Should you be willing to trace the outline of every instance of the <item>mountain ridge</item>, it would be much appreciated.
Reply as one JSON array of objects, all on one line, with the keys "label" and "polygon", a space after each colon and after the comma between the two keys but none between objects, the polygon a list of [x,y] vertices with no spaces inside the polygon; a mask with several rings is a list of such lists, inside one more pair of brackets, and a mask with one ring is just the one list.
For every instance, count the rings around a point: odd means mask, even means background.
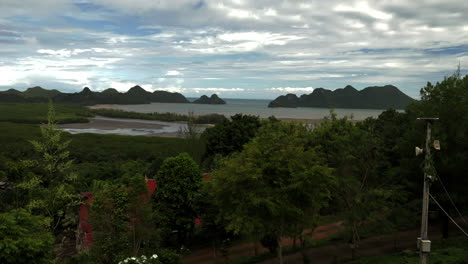
[{"label": "mountain ridge", "polygon": [[84,105],[105,104],[148,104],[153,102],[174,103],[190,103],[181,93],[173,93],[165,91],[158,91],[150,92],[137,85],[128,90],[127,92],[121,93],[113,88],[109,88],[100,92],[92,91],[89,87],[85,87],[80,92],[70,93],[63,93],[57,90],[51,90],[45,89],[39,86],[32,87],[22,92],[14,89],[10,89],[5,91],[0,91],[0,102],[46,102],[51,99],[56,103],[72,103]]},{"label": "mountain ridge", "polygon": [[226,103],[223,99],[219,98],[216,94],[212,94],[211,97],[205,96],[207,95],[202,95],[200,98],[194,101],[193,102],[193,103],[198,104],[226,104]]},{"label": "mountain ridge", "polygon": [[399,109],[403,109],[410,103],[414,101],[414,99],[400,91],[397,87],[392,85],[376,86],[370,86],[360,90],[358,90],[349,84],[343,88],[339,88],[332,91],[324,88],[315,88],[311,94],[304,94],[299,97],[295,94],[291,94],[281,95],[269,103],[268,107],[272,108],[279,107],[285,107],[289,108],[302,107],[335,108],[350,108],[373,109],[385,109],[390,108]]}]

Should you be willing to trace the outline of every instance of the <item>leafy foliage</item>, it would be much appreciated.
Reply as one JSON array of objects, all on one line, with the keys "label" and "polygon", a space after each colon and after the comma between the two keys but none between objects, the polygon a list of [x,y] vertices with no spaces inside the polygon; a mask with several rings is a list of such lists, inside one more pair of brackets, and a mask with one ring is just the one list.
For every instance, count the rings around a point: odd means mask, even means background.
[{"label": "leafy foliage", "polygon": [[91,249],[91,254],[93,258],[101,263],[116,263],[127,256],[136,256],[144,252],[148,253],[158,246],[159,237],[157,232],[151,223],[152,217],[152,210],[148,200],[146,184],[142,175],[135,175],[134,177],[130,177],[126,183],[121,185],[105,184],[100,186],[100,190],[95,192],[91,206],[91,222],[93,226],[93,245]]},{"label": "leafy foliage", "polygon": [[374,221],[382,221],[392,208],[392,204],[400,198],[404,198],[402,191],[395,178],[389,177],[384,178],[383,160],[380,141],[375,135],[370,120],[358,125],[353,124],[345,118],[338,120],[333,112],[330,118],[317,127],[312,135],[312,144],[321,148],[325,154],[328,163],[334,170],[337,182],[336,188],[333,193],[335,200],[345,213],[346,223],[350,233],[350,242],[358,246],[360,239],[360,230],[363,225],[367,225]]},{"label": "leafy foliage", "polygon": [[178,248],[184,243],[193,230],[194,226],[194,220],[197,216],[195,209],[194,202],[202,177],[198,166],[187,153],[182,153],[175,157],[167,158],[162,165],[155,178],[158,185],[154,197],[155,202],[154,204],[157,216],[157,223],[168,232],[176,232]]},{"label": "leafy foliage", "polygon": [[40,264],[53,263],[52,249],[54,240],[52,234],[48,232],[49,222],[46,218],[39,216],[34,216],[23,209],[17,209],[6,213],[0,214],[0,243],[0,262],[6,264],[17,264]]},{"label": "leafy foliage", "polygon": [[[5,121],[19,123],[27,123],[34,124],[47,123],[48,103],[0,103],[0,121]],[[59,104],[55,106],[58,113],[55,118],[58,123],[84,123],[88,122],[88,117],[94,116],[88,109],[76,106]]]},{"label": "leafy foliage", "polygon": [[260,119],[256,116],[238,114],[231,116],[231,120],[225,120],[211,128],[206,129],[202,135],[202,139],[206,142],[206,150],[205,152],[203,166],[211,170],[216,166],[216,162],[221,158],[226,156],[234,152],[238,152],[242,150],[243,145],[250,141],[255,135],[261,124]]},{"label": "leafy foliage", "polygon": [[274,234],[278,241],[280,257],[281,255],[281,237],[289,232],[288,227],[299,223],[300,227],[314,226],[314,220],[322,207],[326,205],[330,195],[329,188],[333,181],[330,169],[326,167],[316,150],[311,148],[305,149],[307,130],[302,125],[294,123],[268,122],[259,131],[257,137],[245,145],[243,151],[235,154],[213,173],[213,179],[208,180],[213,194],[213,201],[220,210],[220,218],[227,223],[227,229],[237,233],[253,235],[259,237],[269,234]]}]

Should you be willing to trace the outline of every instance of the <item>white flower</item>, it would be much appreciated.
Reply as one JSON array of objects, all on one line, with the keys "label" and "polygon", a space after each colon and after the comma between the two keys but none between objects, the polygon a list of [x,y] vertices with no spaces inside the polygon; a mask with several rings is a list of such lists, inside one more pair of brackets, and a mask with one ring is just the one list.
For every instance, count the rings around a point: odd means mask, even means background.
[{"label": "white flower", "polygon": [[158,258],[157,254],[154,254],[150,257],[153,259]]},{"label": "white flower", "polygon": [[135,257],[131,257],[131,260],[136,260],[136,258]]}]

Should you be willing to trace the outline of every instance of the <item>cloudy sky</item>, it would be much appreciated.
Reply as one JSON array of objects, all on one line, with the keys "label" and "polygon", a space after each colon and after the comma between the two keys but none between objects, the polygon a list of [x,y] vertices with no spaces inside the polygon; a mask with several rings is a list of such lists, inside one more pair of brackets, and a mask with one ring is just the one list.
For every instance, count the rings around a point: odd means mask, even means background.
[{"label": "cloudy sky", "polygon": [[426,0],[341,1],[231,0],[5,0],[0,0],[0,90],[15,88],[21,90],[38,85],[67,92],[78,91],[87,85],[93,90],[101,90],[111,87],[124,91],[137,84],[148,90],[162,90],[182,92],[186,96],[217,93],[226,98],[271,98],[290,92],[299,94],[308,93],[317,87],[336,89],[350,84],[359,89],[375,85],[394,84],[412,97],[418,98],[419,90],[428,81],[434,82],[453,72],[460,62],[463,73],[468,66],[468,0]]}]

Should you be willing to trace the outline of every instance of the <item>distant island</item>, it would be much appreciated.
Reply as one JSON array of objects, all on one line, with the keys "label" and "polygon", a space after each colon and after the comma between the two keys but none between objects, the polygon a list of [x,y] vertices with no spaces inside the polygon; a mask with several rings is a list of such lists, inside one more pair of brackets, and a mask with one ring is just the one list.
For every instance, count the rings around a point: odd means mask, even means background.
[{"label": "distant island", "polygon": [[13,89],[0,92],[0,102],[47,102],[50,98],[56,103],[70,103],[84,105],[107,104],[148,104],[153,102],[170,103],[190,103],[181,93],[173,93],[165,91],[160,91],[148,92],[138,85],[133,87],[123,94],[112,88],[107,89],[101,92],[93,92],[86,86],[81,92],[73,93],[63,93],[57,90],[48,90],[38,86],[30,88],[23,92]]},{"label": "distant island", "polygon": [[223,99],[219,98],[216,94],[212,94],[211,97],[205,96],[207,95],[202,95],[200,98],[194,101],[193,102],[193,103],[198,104],[226,104],[226,103]]},{"label": "distant island", "polygon": [[373,109],[385,109],[390,108],[399,109],[403,109],[410,103],[414,101],[414,99],[403,93],[396,87],[392,85],[378,86],[367,87],[359,91],[350,85],[348,85],[344,88],[336,89],[334,91],[322,88],[315,88],[311,94],[305,94],[298,97],[294,94],[281,95],[269,103],[268,107],[289,107],[287,108],[304,107],[333,108],[350,108]]}]

